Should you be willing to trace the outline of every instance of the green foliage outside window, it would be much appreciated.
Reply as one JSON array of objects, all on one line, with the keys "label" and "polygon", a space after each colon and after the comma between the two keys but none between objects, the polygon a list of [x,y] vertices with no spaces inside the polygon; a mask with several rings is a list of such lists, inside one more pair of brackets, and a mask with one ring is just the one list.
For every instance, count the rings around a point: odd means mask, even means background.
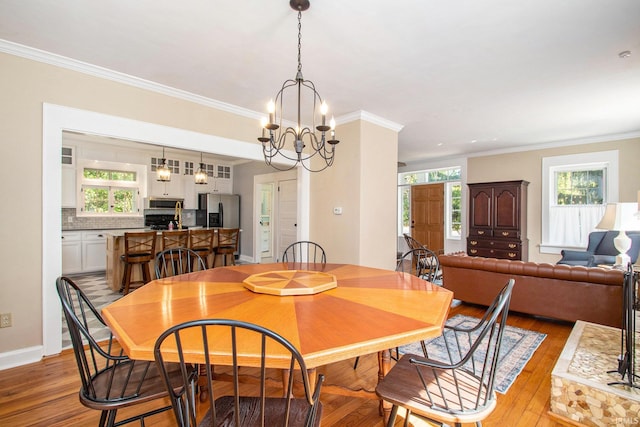
[{"label": "green foliage outside window", "polygon": [[135,213],[135,189],[119,189],[113,191],[114,197],[114,205],[113,210],[117,213]]},{"label": "green foliage outside window", "polygon": [[84,189],[84,206],[85,212],[92,213],[105,213],[109,212],[109,189],[105,187],[89,187]]},{"label": "green foliage outside window", "polygon": [[598,169],[596,170],[560,171],[555,173],[556,185],[556,204],[561,206],[566,205],[600,205],[604,203],[604,196],[603,192],[604,184],[604,169]]},{"label": "green foliage outside window", "polygon": [[136,214],[138,201],[138,189],[135,185],[137,181],[137,173],[134,171],[125,171],[95,168],[84,168],[83,173],[84,183],[82,187],[84,202],[83,212],[90,214],[104,215],[121,214]]},{"label": "green foliage outside window", "polygon": [[402,228],[408,232],[410,224],[410,213],[411,191],[410,187],[401,187],[402,194]]},{"label": "green foliage outside window", "polygon": [[84,178],[89,179],[100,180],[117,181],[136,182],[136,172],[124,171],[111,170],[103,169],[97,169],[85,168],[83,171]]},{"label": "green foliage outside window", "polygon": [[461,236],[462,225],[461,218],[461,192],[462,188],[460,183],[452,185],[450,190],[451,204],[450,208],[451,210],[450,226],[451,234],[457,236]]}]

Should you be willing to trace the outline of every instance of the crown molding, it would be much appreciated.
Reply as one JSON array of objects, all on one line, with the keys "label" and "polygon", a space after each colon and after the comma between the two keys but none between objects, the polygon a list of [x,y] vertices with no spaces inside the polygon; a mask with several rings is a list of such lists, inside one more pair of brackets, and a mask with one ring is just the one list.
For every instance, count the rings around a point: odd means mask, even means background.
[{"label": "crown molding", "polygon": [[67,69],[120,83],[169,96],[253,119],[259,120],[264,114],[223,102],[157,83],[91,64],[16,43],[0,39],[0,52],[6,53],[43,63]]},{"label": "crown molding", "polygon": [[551,148],[555,148],[567,146],[582,145],[597,143],[617,141],[640,138],[640,131],[635,131],[633,132],[602,135],[572,139],[560,140],[524,145],[508,148],[489,150],[467,154],[465,157],[469,158],[512,153],[517,152],[540,150]]},{"label": "crown molding", "polygon": [[336,118],[336,123],[342,124],[354,121],[361,120],[366,121],[391,130],[396,132],[400,132],[403,129],[404,125],[383,118],[375,115],[363,110],[359,110]]},{"label": "crown molding", "polygon": [[[41,50],[5,40],[0,39],[0,51],[5,53],[86,74],[169,96],[256,120],[260,120],[265,114],[227,103],[188,92],[112,70]],[[363,120],[398,132],[404,127],[402,125],[361,110],[336,118],[337,123],[346,123],[357,120]]]}]

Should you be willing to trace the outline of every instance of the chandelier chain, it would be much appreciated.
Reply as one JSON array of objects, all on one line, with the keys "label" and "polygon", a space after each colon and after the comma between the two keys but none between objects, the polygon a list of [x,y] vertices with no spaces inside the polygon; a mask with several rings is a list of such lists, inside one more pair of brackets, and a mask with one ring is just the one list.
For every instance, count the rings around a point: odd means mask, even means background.
[{"label": "chandelier chain", "polygon": [[298,10],[298,72],[301,72],[302,67],[301,60],[301,20],[302,12]]}]

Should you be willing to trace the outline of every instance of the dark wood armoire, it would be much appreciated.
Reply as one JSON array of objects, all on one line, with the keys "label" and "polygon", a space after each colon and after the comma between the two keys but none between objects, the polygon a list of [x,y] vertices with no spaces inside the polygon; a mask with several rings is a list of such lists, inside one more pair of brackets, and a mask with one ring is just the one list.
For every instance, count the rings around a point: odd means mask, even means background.
[{"label": "dark wood armoire", "polygon": [[467,241],[467,254],[473,256],[477,256],[528,261],[528,243],[526,227],[527,203],[527,187],[529,182],[522,180],[518,181],[509,181],[468,184],[469,190],[469,229]]}]

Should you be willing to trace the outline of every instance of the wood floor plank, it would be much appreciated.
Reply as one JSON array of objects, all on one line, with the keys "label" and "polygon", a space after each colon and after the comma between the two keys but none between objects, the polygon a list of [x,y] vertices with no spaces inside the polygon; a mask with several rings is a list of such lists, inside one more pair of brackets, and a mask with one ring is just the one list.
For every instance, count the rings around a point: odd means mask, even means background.
[{"label": "wood floor plank", "polygon": [[[79,403],[78,394],[80,382],[72,352],[67,351],[61,355],[47,358],[37,363],[0,372],[0,426],[85,426],[98,425],[99,412],[84,407]],[[559,427],[564,425],[548,414],[550,393],[550,375],[571,330],[572,324],[512,314],[508,318],[509,325],[544,333],[548,335],[505,396],[499,394],[497,409],[482,424],[486,427],[518,426]],[[383,426],[382,418],[378,414],[378,402],[371,395],[365,398],[326,392],[320,396],[324,406],[322,425],[326,427],[338,427]],[[358,385],[373,390],[377,376],[377,355],[368,355],[360,358],[357,370],[353,370],[353,358],[321,368],[328,384]],[[168,412],[151,417],[144,422],[148,426],[164,427],[175,425],[172,412]],[[450,315],[462,314],[479,318],[485,310],[481,307],[463,304],[452,309]],[[431,427],[436,425],[412,416],[409,424],[414,427]],[[396,426],[403,426],[404,412],[400,411]]]}]

